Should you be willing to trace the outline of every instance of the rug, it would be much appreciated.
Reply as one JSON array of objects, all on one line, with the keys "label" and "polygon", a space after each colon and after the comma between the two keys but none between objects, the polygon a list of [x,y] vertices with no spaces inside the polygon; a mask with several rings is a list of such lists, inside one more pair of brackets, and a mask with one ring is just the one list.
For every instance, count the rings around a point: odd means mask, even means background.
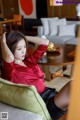
[{"label": "rug", "polygon": [[[58,91],[67,83],[72,79],[67,77],[58,77],[51,80],[51,81],[45,81],[45,84],[47,87],[50,87],[50,88],[56,88],[57,91]],[[70,65],[67,66],[67,70],[64,71],[64,74],[66,74],[66,75],[70,75],[71,73],[70,73],[71,72],[71,68],[72,66]],[[54,71],[54,68],[56,69],[58,69],[58,67],[56,68],[56,67],[52,67],[52,66],[50,66],[50,71],[51,71],[51,74]],[[59,67],[60,68],[60,67]]]}]

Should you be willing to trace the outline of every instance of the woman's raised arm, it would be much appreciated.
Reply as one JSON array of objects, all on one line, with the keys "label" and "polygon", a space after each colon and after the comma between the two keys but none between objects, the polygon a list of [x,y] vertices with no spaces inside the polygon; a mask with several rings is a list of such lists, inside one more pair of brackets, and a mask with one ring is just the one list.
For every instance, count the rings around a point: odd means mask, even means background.
[{"label": "woman's raised arm", "polygon": [[47,39],[42,38],[38,37],[36,37],[26,36],[27,40],[34,43],[39,45],[43,44],[44,45],[48,45],[49,44],[49,40]]},{"label": "woman's raised arm", "polygon": [[2,38],[1,41],[1,46],[2,56],[3,60],[4,60],[9,63],[13,61],[14,59],[14,57],[12,53],[8,47],[6,43],[6,33],[4,33]]}]

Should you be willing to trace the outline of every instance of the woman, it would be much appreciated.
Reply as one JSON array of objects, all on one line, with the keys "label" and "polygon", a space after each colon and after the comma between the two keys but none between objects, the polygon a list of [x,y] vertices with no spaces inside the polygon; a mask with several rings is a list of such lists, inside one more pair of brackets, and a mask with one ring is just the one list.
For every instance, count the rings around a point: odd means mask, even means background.
[{"label": "woman", "polygon": [[[37,63],[37,62],[42,56],[46,50],[48,46],[49,42],[49,40],[36,37],[31,37],[27,36],[25,37],[22,33],[13,31],[9,32],[11,33],[5,33],[3,34],[3,38],[1,42],[1,46],[2,52],[3,63],[2,76],[3,78],[15,83],[26,84],[30,85],[34,85],[36,88],[38,92],[41,96],[45,102],[49,112],[51,116],[54,120],[56,120],[63,115],[67,111],[69,102],[70,90],[70,82],[61,89],[60,92],[57,93],[54,89],[47,88],[44,83],[44,75],[42,71]],[[32,55],[28,56],[27,55],[28,41],[35,43],[39,45],[37,49]]]}]

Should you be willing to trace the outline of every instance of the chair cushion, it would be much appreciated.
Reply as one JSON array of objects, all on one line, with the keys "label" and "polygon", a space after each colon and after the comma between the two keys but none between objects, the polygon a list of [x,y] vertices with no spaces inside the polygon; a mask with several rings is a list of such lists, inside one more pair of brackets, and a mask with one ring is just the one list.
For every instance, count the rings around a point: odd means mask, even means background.
[{"label": "chair cushion", "polygon": [[74,36],[57,36],[51,35],[53,36],[48,35],[45,37],[55,44],[65,44],[65,42],[74,38]]},{"label": "chair cushion", "polygon": [[75,30],[75,25],[73,24],[71,25],[65,25],[59,26],[59,32],[58,36],[75,36],[76,31]]},{"label": "chair cushion", "polygon": [[57,20],[53,19],[55,20],[51,19],[49,19],[49,34],[52,35],[57,35],[58,33],[58,29],[56,23],[55,25],[56,21],[58,21],[58,18]]},{"label": "chair cushion", "polygon": [[46,106],[44,102],[40,96],[37,92],[36,88],[33,86],[26,85],[20,84],[16,84],[8,81],[1,78],[0,79],[0,101],[1,101],[8,104],[22,109],[36,113],[42,116],[44,120],[51,120],[51,118],[46,107]]},{"label": "chair cushion", "polygon": [[49,21],[49,34],[52,35],[57,35],[58,33],[58,26],[61,25],[66,25],[66,19],[64,18],[62,19],[52,20],[51,18]]},{"label": "chair cushion", "polygon": [[65,44],[70,44],[77,45],[78,43],[78,37],[76,37],[72,39],[66,41]]},{"label": "chair cushion", "polygon": [[[5,104],[1,102],[0,103],[0,115],[2,116],[1,112],[6,112],[7,114],[8,120],[42,120],[42,117],[40,115],[27,111],[19,109],[9,105]],[[0,118],[1,118],[1,117],[0,116]]]},{"label": "chair cushion", "polygon": [[53,20],[57,20],[58,18],[59,17],[56,17],[52,18],[41,18],[41,23],[42,21],[44,35],[48,35],[49,33],[49,25],[48,20],[52,19]]}]

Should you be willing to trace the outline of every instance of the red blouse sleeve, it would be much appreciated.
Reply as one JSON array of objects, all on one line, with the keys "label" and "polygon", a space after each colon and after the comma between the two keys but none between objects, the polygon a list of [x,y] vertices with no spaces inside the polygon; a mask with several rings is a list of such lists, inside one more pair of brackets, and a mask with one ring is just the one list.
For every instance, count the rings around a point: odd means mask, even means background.
[{"label": "red blouse sleeve", "polygon": [[13,64],[14,66],[14,62],[8,63],[7,62],[3,60],[3,68],[2,72],[5,78],[12,75],[12,73],[14,69]]},{"label": "red blouse sleeve", "polygon": [[47,45],[39,45],[37,49],[38,50],[35,50],[33,54],[27,57],[26,60],[31,61],[29,62],[37,63],[37,62],[42,56],[46,51],[47,47]]}]

